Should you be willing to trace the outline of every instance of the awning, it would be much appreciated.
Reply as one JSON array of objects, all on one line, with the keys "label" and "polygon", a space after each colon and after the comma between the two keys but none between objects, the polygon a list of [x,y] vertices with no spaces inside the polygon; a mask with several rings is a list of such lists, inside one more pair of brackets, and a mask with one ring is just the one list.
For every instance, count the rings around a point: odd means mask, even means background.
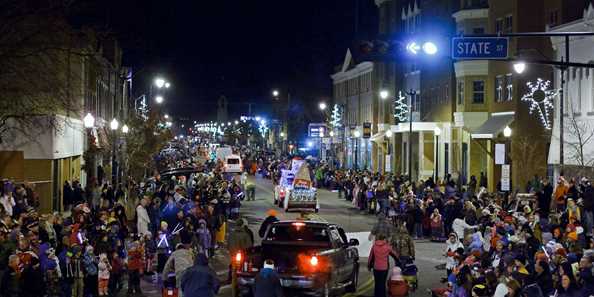
[{"label": "awning", "polygon": [[504,112],[500,113],[493,113],[490,118],[471,134],[472,139],[492,139],[496,137],[504,128],[512,123],[514,119],[515,113],[513,112]]},{"label": "awning", "polygon": [[378,142],[376,143],[382,142],[384,141],[385,131],[381,131],[377,133],[372,135],[370,138],[371,141],[374,142]]}]

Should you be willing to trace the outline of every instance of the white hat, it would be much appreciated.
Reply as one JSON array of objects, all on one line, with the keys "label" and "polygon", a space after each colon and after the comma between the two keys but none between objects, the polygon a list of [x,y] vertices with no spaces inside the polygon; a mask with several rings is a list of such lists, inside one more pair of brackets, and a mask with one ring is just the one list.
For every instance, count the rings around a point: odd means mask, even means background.
[{"label": "white hat", "polygon": [[505,297],[509,291],[508,290],[507,286],[503,283],[499,283],[496,288],[496,290],[493,296],[496,297]]},{"label": "white hat", "polygon": [[274,264],[268,264],[265,260],[263,267],[265,269],[274,269]]}]

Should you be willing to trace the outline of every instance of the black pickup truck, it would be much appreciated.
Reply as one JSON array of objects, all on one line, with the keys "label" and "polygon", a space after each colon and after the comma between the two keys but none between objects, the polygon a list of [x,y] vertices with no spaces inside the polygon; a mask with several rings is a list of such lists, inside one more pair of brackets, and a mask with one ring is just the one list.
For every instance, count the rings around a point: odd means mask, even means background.
[{"label": "black pickup truck", "polygon": [[348,240],[344,231],[340,226],[332,223],[296,220],[275,222],[269,226],[263,239],[261,246],[257,246],[245,252],[245,255],[233,255],[234,259],[243,259],[238,265],[237,273],[240,296],[251,296],[255,277],[263,267],[263,261],[270,259],[274,261],[276,270],[280,277],[283,290],[290,295],[294,293],[319,296],[330,296],[341,291],[352,292],[356,291],[359,274],[359,255],[356,247],[359,243],[357,239]]}]

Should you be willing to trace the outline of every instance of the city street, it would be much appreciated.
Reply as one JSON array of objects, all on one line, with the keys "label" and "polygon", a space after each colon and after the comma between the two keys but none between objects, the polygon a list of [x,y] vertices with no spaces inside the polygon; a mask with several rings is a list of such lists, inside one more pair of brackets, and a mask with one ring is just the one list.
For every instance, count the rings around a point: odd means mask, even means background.
[{"label": "city street", "polygon": [[[319,189],[318,196],[320,203],[320,212],[316,214],[311,214],[310,217],[315,220],[321,220],[339,224],[344,227],[349,238],[357,238],[360,242],[359,250],[361,257],[359,288],[355,294],[347,294],[344,296],[373,296],[373,278],[371,273],[367,271],[367,258],[371,244],[368,240],[369,232],[376,221],[376,217],[362,212],[353,208],[349,202],[338,198],[337,193]],[[419,288],[410,296],[427,296],[427,289],[441,287],[440,278],[445,276],[445,270],[437,270],[436,266],[445,262],[442,256],[444,244],[431,242],[427,240],[415,240],[416,258],[415,263],[418,267]],[[288,220],[298,218],[299,212],[286,213],[273,204],[272,184],[270,180],[257,177],[252,178],[256,185],[256,201],[244,201],[241,208],[241,215],[247,219],[252,230],[256,236],[256,244],[259,244],[260,239],[257,234],[259,228],[266,215],[266,211],[272,208],[278,210],[278,216],[280,220]],[[211,264],[221,280],[226,280],[228,256],[220,249]],[[160,291],[153,285],[145,282],[143,286],[145,295],[152,297],[160,296]],[[220,289],[219,296],[231,296],[231,288],[228,284]]]}]

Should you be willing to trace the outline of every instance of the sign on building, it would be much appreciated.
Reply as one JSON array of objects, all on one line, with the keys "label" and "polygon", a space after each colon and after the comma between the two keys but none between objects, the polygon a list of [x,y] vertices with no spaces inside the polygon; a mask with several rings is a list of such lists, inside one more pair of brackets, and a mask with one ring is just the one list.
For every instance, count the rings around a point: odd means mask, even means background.
[{"label": "sign on building", "polygon": [[509,39],[505,37],[454,37],[452,40],[452,58],[461,60],[468,59],[506,59],[508,56],[508,49]]},{"label": "sign on building", "polygon": [[506,165],[502,165],[501,184],[501,190],[504,191],[510,191],[510,174],[511,169],[509,164],[504,164]]},{"label": "sign on building", "polygon": [[505,164],[505,144],[498,143],[496,144],[495,145],[495,164],[497,165],[501,165]]},{"label": "sign on building", "polygon": [[310,123],[308,127],[308,133],[309,137],[315,138],[328,136],[328,131],[326,125],[322,123]]}]

